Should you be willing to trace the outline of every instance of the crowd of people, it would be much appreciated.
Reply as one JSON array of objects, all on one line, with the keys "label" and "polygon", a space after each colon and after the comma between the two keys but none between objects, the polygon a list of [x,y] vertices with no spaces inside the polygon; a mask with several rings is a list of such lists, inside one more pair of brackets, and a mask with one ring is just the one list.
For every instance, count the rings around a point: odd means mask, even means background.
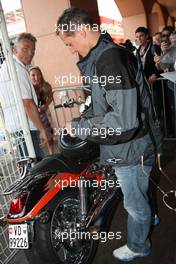
[{"label": "crowd of people", "polygon": [[161,32],[156,32],[151,38],[149,31],[146,27],[138,27],[135,32],[135,41],[134,45],[130,40],[125,41],[124,45],[126,46],[135,53],[139,52],[143,67],[144,72],[149,84],[150,84],[154,102],[156,111],[158,116],[158,119],[161,123],[161,127],[163,127],[163,99],[165,104],[167,125],[167,136],[173,137],[176,135],[176,131],[174,131],[174,83],[169,81],[163,82],[165,88],[164,91],[164,98],[163,98],[162,89],[161,78],[159,82],[158,79],[162,73],[176,71],[176,29],[171,26],[165,26]]}]

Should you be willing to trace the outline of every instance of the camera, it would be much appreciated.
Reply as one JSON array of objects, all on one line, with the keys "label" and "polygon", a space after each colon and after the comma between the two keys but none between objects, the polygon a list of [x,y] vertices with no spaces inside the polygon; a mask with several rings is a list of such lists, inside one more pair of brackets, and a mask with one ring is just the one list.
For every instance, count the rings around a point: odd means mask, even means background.
[{"label": "camera", "polygon": [[151,50],[152,54],[155,55],[156,55],[156,54],[160,56],[161,54],[161,50],[160,46],[156,45],[152,45]]}]

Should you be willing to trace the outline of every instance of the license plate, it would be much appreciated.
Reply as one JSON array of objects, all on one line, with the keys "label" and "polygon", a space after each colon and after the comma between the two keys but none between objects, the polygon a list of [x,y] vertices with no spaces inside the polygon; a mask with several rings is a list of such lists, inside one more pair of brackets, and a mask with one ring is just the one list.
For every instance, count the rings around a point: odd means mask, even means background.
[{"label": "license plate", "polygon": [[28,227],[27,224],[20,224],[18,225],[9,225],[8,229],[9,237],[9,248],[16,249],[28,249],[29,247],[28,231]]}]

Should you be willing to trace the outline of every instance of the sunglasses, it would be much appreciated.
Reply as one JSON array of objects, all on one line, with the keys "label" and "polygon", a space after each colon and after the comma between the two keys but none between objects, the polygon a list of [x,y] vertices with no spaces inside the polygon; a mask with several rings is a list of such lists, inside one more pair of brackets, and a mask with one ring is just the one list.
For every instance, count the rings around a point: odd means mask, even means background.
[{"label": "sunglasses", "polygon": [[163,34],[162,37],[169,37],[171,35],[169,34]]}]

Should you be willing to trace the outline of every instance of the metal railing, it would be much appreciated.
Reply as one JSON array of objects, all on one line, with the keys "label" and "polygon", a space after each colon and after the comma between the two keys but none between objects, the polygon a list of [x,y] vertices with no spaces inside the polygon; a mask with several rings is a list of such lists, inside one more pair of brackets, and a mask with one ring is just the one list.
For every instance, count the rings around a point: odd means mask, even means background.
[{"label": "metal railing", "polygon": [[[152,85],[151,86],[151,92],[154,103],[156,103],[156,100],[160,101],[161,103],[159,117],[162,131],[165,140],[175,140],[176,138],[176,84],[170,82],[168,86],[168,80],[162,77],[161,77],[159,78],[158,78],[155,84],[157,84],[156,87]],[[90,86],[84,86],[78,85],[80,86],[69,86],[56,88],[53,90],[54,106],[58,104],[59,103],[63,103],[68,97],[69,96],[73,98],[74,96],[77,100],[80,95],[79,91],[83,91],[91,93],[90,92]],[[57,122],[57,126],[59,127],[63,127],[68,119],[72,119],[73,115],[71,111],[71,109],[67,109],[65,113],[63,109],[55,109],[55,115]],[[159,91],[157,98],[155,95],[154,89],[160,89],[160,93]],[[73,91],[72,95],[69,95],[70,91]],[[83,98],[85,99],[84,93],[82,93]],[[61,113],[63,118],[60,117]],[[172,132],[171,130],[170,132],[171,128],[172,126]],[[172,105],[171,103],[172,100]]]},{"label": "metal railing", "polygon": [[[7,214],[8,212],[9,201],[14,197],[11,195],[6,196],[2,195],[1,194],[5,189],[13,183],[17,181],[19,177],[19,170],[16,164],[16,157],[12,154],[14,153],[8,153],[0,157],[0,214],[0,218]],[[8,228],[7,226],[5,227],[0,227],[0,264],[4,264],[8,263],[11,259],[17,252],[16,250],[10,250],[8,246]]]},{"label": "metal railing", "polygon": [[[160,104],[161,109],[159,109],[159,119],[164,138],[166,140],[176,140],[176,84],[171,82],[166,79],[161,77],[157,79],[156,83],[153,85],[151,85],[151,89],[153,100],[156,106],[159,101],[161,101],[161,106]],[[154,89],[160,89],[160,93],[157,93],[158,96],[155,95],[155,93]]]},{"label": "metal railing", "polygon": [[[0,65],[0,130],[4,138],[0,140],[0,218],[9,212],[8,211],[9,201],[14,197],[11,195],[5,196],[2,194],[4,190],[19,179],[20,175],[17,165],[17,161],[21,156],[25,157],[27,152],[25,150],[26,146],[28,152],[30,156],[35,157],[35,154],[30,133],[22,100],[19,86],[19,82],[17,76],[11,49],[2,7],[0,2],[0,30],[2,46],[3,50],[0,50],[0,58],[1,56]],[[0,227],[0,264],[7,264],[17,251],[15,250],[10,250],[8,246],[8,232],[7,227]]]}]

